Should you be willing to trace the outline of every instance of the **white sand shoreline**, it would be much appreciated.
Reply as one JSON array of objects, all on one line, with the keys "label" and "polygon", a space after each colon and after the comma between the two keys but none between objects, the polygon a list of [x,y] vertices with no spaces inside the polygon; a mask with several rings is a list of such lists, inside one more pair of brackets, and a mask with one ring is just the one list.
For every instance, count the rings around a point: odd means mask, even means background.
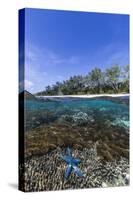
[{"label": "white sand shoreline", "polygon": [[128,93],[126,94],[102,94],[88,95],[63,95],[49,96],[35,96],[38,98],[63,98],[67,97],[70,98],[68,97],[73,98],[87,98],[102,97],[119,97],[130,96],[130,94]]}]

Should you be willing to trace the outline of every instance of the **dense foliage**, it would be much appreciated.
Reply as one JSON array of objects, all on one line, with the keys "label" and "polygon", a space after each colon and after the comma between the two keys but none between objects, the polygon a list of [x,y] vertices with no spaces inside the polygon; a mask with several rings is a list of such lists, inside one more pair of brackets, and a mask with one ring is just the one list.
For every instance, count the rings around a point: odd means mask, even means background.
[{"label": "dense foliage", "polygon": [[115,65],[115,66],[108,68],[104,71],[99,68],[95,68],[85,76],[80,75],[76,75],[62,82],[57,82],[53,85],[51,86],[47,86],[44,91],[37,93],[37,95],[75,95],[90,94],[94,94],[113,93],[128,93],[129,91],[129,65],[122,67]]}]

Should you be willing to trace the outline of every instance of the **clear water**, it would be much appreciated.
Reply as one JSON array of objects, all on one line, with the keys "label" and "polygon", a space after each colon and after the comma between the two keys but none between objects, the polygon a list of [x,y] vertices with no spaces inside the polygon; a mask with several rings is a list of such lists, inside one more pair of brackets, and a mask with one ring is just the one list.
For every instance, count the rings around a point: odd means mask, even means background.
[{"label": "clear water", "polygon": [[[85,125],[89,122],[90,123],[103,123],[103,124],[107,122],[113,125],[117,125],[122,127],[126,129],[129,129],[129,108],[128,104],[123,103],[119,102],[119,99],[117,102],[110,100],[106,99],[97,99],[95,98],[91,99],[69,98],[63,98],[53,99],[51,98],[50,100],[42,101],[36,101],[28,100],[25,102],[26,116],[26,120],[28,128],[32,128],[40,125],[46,123],[46,124],[54,122],[58,122],[63,123],[68,122],[73,124],[74,123],[81,126]],[[128,97],[126,97],[127,101]]]}]

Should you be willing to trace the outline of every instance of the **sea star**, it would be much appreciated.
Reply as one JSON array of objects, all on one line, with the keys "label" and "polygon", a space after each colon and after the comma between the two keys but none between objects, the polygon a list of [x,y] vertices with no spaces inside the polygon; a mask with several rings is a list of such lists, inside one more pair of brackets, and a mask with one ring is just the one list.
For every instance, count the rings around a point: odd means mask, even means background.
[{"label": "sea star", "polygon": [[61,156],[61,157],[67,164],[68,165],[65,173],[65,178],[67,179],[70,175],[73,170],[79,177],[81,177],[83,176],[83,174],[77,166],[81,161],[79,160],[81,159],[76,159],[72,157],[72,154],[70,148],[67,148],[67,155]]}]

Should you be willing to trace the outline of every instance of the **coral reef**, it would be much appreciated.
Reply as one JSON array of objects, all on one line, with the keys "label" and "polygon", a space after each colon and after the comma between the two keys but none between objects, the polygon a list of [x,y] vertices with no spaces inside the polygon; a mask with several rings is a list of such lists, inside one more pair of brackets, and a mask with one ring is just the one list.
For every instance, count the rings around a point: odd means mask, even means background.
[{"label": "coral reef", "polygon": [[[26,101],[25,114],[25,136],[24,141],[25,163],[20,164],[20,176],[23,184],[21,186],[24,191],[37,191],[48,190],[71,189],[83,188],[115,186],[129,185],[129,113],[128,100],[124,101],[118,99],[110,98],[107,100],[104,98],[90,100],[70,99],[64,98],[66,99],[58,99],[55,101],[50,100],[42,101],[44,100],[36,101],[30,100]],[[68,147],[72,149],[72,156],[81,160],[79,167],[85,176],[83,177],[79,177],[72,173],[71,174],[67,181],[64,178],[66,168],[66,164],[61,159],[61,155],[65,155],[66,148]]]},{"label": "coral reef", "polygon": [[76,148],[80,149],[85,148],[89,148],[95,143],[97,144],[97,148],[98,154],[103,160],[112,160],[117,159],[117,160],[122,156],[126,157],[127,159],[129,156],[129,135],[126,133],[124,128],[112,125],[109,129],[104,123],[103,125],[96,123],[92,122],[91,126],[72,126],[72,124],[68,123],[62,124],[64,123],[52,123],[48,125],[45,124],[36,128],[27,131],[25,135],[25,153],[26,157],[28,157],[34,155],[42,155],[50,150],[54,149],[57,147],[65,147],[69,146],[75,149]]},{"label": "coral reef", "polygon": [[24,168],[24,177],[20,177],[25,181],[24,186],[23,184],[19,187],[23,187],[22,189],[27,192],[36,191],[52,190],[71,189],[87,188],[104,187],[120,186],[124,186],[129,184],[129,164],[127,159],[121,157],[120,161],[106,162],[102,162],[97,154],[96,145],[89,149],[85,148],[81,149],[83,150],[74,149],[72,156],[77,157],[82,161],[79,165],[80,169],[86,174],[82,177],[78,177],[75,173],[71,173],[70,177],[67,179],[64,178],[64,173],[66,169],[66,163],[61,160],[60,155],[67,149],[63,148],[57,148],[43,155],[38,157],[34,157],[26,159],[24,166],[19,166]]}]

